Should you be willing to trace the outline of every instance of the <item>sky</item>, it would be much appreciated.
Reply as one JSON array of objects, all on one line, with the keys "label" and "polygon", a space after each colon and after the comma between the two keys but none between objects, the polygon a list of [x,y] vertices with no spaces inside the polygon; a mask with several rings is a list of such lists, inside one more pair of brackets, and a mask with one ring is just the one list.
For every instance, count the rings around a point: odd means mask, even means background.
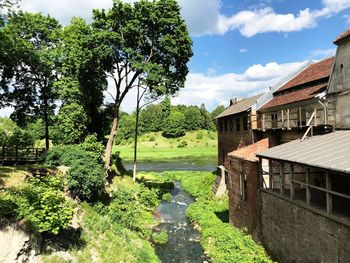
[{"label": "sky", "polygon": [[[172,101],[173,104],[199,105],[204,102],[208,110],[212,110],[219,105],[228,105],[230,98],[239,97],[248,97],[265,92],[287,75],[296,70],[308,60],[318,60],[335,55],[336,46],[332,43],[335,38],[350,27],[350,0],[310,0],[306,1],[284,0],[177,0],[181,8],[181,13],[185,20],[192,38],[194,55],[189,64],[189,72],[185,86]],[[20,4],[22,9],[33,12],[41,12],[55,17],[64,25],[68,25],[72,16],[82,17],[91,22],[91,9],[100,8],[108,9],[112,4],[112,0],[57,0],[53,1],[41,0],[22,0]],[[132,112],[135,108],[135,93],[130,93],[122,105],[123,111]],[[0,115],[10,115],[11,109],[7,108],[0,110]],[[109,86],[109,91],[113,94],[113,87]],[[106,101],[110,100],[106,92]],[[124,0],[129,3],[134,0]]]}]

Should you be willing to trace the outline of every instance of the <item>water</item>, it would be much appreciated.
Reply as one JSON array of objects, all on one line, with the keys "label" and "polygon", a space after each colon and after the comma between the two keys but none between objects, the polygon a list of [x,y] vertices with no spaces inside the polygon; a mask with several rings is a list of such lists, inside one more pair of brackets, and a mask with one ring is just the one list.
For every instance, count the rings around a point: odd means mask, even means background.
[{"label": "water", "polygon": [[[203,158],[202,157],[197,159],[193,158],[182,158],[166,160],[148,161],[137,161],[137,170],[140,171],[150,172],[150,171],[154,172],[173,171],[212,171],[216,170],[217,162],[217,158],[213,157]],[[131,170],[133,169],[133,161],[126,161],[122,163],[126,169]]]},{"label": "water", "polygon": [[165,245],[155,245],[156,253],[162,262],[166,263],[170,262],[189,263],[196,263],[209,262],[205,255],[203,250],[199,242],[199,233],[190,224],[186,217],[185,212],[189,204],[193,202],[193,200],[181,187],[180,183],[176,182],[174,185],[174,189],[171,194],[172,198],[170,202],[164,201],[161,203],[157,210],[158,213],[162,218],[164,222],[156,227],[159,229],[164,230],[168,233],[169,239]]}]

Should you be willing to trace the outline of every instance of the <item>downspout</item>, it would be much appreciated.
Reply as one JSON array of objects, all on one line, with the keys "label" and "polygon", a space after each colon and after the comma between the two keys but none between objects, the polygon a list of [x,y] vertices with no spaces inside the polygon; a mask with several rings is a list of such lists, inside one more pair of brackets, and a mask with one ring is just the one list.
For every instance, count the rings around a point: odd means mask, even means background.
[{"label": "downspout", "polygon": [[324,125],[327,125],[328,123],[327,108],[325,104],[319,99],[318,102],[323,108],[324,114]]}]

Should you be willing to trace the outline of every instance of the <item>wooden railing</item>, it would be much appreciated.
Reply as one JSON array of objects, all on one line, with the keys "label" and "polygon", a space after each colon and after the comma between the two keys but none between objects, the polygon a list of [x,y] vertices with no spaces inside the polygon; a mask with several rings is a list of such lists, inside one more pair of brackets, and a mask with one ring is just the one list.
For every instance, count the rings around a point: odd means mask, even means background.
[{"label": "wooden railing", "polygon": [[44,161],[44,158],[47,150],[44,148],[32,148],[34,147],[23,148],[19,146],[3,146],[1,147],[0,148],[0,164],[3,165],[25,164],[30,163],[39,163]]}]

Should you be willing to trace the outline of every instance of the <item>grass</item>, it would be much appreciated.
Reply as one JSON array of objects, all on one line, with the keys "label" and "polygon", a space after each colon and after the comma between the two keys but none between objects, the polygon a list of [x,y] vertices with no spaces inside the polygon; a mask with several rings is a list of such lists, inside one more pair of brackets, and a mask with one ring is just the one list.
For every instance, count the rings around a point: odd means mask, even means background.
[{"label": "grass", "polygon": [[[203,131],[197,131],[189,132],[184,136],[180,138],[164,138],[159,131],[159,133],[149,133],[139,137],[138,148],[138,160],[156,160],[180,158],[186,158],[213,157],[217,157],[217,132],[201,130]],[[132,140],[122,143],[113,147],[113,152],[119,151],[120,155],[123,160],[132,160],[134,149]],[[187,146],[183,148],[177,148],[183,141],[187,141]]]},{"label": "grass", "polygon": [[244,231],[234,227],[227,222],[228,202],[227,197],[223,198],[216,198],[211,191],[212,184],[214,183],[215,177],[214,173],[204,172],[166,172],[160,175],[155,173],[141,174],[139,175],[151,180],[159,177],[163,180],[173,180],[180,181],[185,191],[195,198],[196,202],[192,203],[187,210],[186,213],[191,222],[199,228],[201,235],[201,244],[213,263],[238,262],[272,262],[267,255],[263,247],[256,243],[249,234]]}]

